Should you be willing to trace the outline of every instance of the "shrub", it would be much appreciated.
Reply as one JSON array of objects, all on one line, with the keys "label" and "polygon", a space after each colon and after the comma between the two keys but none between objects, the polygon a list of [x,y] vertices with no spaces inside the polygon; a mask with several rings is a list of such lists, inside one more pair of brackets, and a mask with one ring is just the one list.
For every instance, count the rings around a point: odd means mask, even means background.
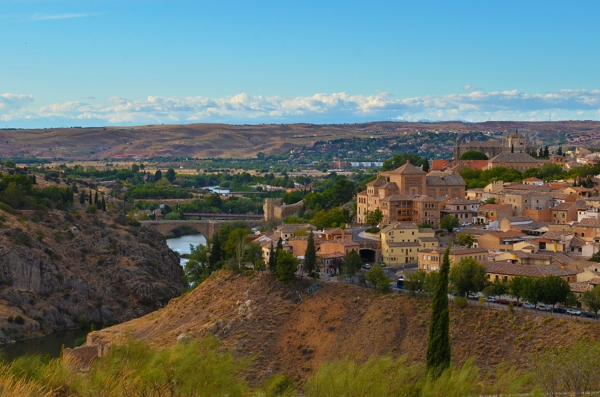
[{"label": "shrub", "polygon": [[454,301],[455,305],[459,308],[463,308],[467,306],[468,303],[466,298],[464,297],[456,296],[454,299]]},{"label": "shrub", "polygon": [[23,317],[19,315],[15,317],[14,322],[19,325],[23,325],[25,322]]},{"label": "shrub", "polygon": [[275,374],[270,377],[267,382],[265,389],[266,397],[277,397],[290,396],[295,395],[295,390],[293,380],[284,374]]}]

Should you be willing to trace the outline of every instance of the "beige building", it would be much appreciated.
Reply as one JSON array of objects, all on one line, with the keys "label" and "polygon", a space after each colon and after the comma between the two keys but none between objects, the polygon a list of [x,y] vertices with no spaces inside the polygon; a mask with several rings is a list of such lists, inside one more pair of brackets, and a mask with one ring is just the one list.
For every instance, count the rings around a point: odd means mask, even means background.
[{"label": "beige building", "polygon": [[524,240],[525,234],[518,232],[513,231],[501,232],[492,232],[476,237],[476,243],[479,248],[485,248],[490,250],[501,251],[513,251],[513,244]]},{"label": "beige building", "polygon": [[550,265],[523,265],[506,262],[485,262],[481,264],[486,268],[487,277],[491,281],[503,280],[507,281],[516,276],[533,277],[545,277],[551,275],[559,276],[568,282],[576,282],[579,271],[567,269],[560,266]]},{"label": "beige building", "polygon": [[[438,248],[427,248],[419,251],[418,268],[428,273],[432,271],[439,271],[445,250],[445,248],[436,247]],[[481,248],[452,247],[449,254],[449,258],[451,266],[459,262],[464,258],[472,258],[480,262],[488,260],[488,250]]]},{"label": "beige building", "polygon": [[522,172],[528,169],[533,168],[540,168],[543,164],[549,161],[543,161],[537,160],[532,157],[526,153],[501,153],[488,161],[488,169],[496,168],[501,167],[518,170]]},{"label": "beige building", "polygon": [[485,224],[489,224],[490,222],[502,220],[504,218],[512,216],[512,206],[509,204],[487,204],[479,207],[478,212],[477,218],[479,222]]},{"label": "beige building", "polygon": [[[388,223],[400,221],[395,215],[399,206],[401,215],[404,207],[407,217],[409,210],[419,212],[423,208],[430,208],[432,212],[439,211],[439,205],[434,205],[433,199],[444,196],[455,198],[464,198],[466,184],[460,175],[449,173],[434,173],[428,174],[421,169],[408,162],[402,166],[394,170],[386,172],[380,172],[377,179],[367,184],[367,189],[357,194],[357,223],[366,223],[366,213],[379,209],[388,214],[386,219]],[[428,198],[422,198],[415,204],[409,201],[421,196],[428,196]],[[385,201],[389,203],[386,208],[382,208],[382,200],[395,196]],[[411,221],[417,218],[413,217]]]},{"label": "beige building", "polygon": [[433,229],[427,228],[420,228],[413,223],[396,223],[386,227],[381,230],[381,241],[383,262],[388,265],[397,265],[414,262],[418,261],[418,254],[421,249],[433,248],[439,246],[439,242],[435,237],[435,233]]}]

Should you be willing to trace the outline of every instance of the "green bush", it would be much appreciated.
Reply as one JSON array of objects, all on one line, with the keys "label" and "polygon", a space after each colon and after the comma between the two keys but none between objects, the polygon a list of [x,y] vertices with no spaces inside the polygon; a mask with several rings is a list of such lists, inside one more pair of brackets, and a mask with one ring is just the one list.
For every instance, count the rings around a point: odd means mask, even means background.
[{"label": "green bush", "polygon": [[455,305],[459,308],[463,308],[467,306],[468,303],[466,298],[464,297],[456,296],[454,299],[454,301]]},{"label": "green bush", "polygon": [[14,318],[14,322],[19,325],[23,325],[25,322],[23,317],[19,315]]},{"label": "green bush", "polygon": [[266,397],[278,397],[295,396],[295,389],[293,380],[284,374],[276,374],[271,376],[268,380],[266,384],[265,391]]}]

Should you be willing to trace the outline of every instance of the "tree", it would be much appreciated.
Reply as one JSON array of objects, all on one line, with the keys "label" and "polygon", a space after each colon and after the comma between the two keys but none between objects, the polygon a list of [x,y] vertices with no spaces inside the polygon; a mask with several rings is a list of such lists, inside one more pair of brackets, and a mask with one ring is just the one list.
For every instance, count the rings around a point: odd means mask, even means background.
[{"label": "tree", "polygon": [[205,245],[199,245],[196,247],[191,246],[191,253],[184,267],[185,278],[192,288],[194,288],[206,279],[210,274],[212,272],[209,265],[209,259],[208,250]]},{"label": "tree", "polygon": [[462,233],[458,233],[455,240],[455,244],[459,246],[465,246],[469,248],[473,247],[474,241],[474,237],[472,234]]},{"label": "tree", "polygon": [[459,263],[454,265],[450,271],[450,280],[456,291],[466,297],[471,292],[475,293],[483,290],[487,282],[486,269],[474,259],[469,257],[461,259]]},{"label": "tree", "polygon": [[542,158],[544,157],[544,148],[542,147],[540,147],[539,152],[537,157]]},{"label": "tree", "polygon": [[590,257],[589,261],[600,263],[600,251],[599,251],[595,253]]},{"label": "tree", "polygon": [[565,304],[569,299],[572,293],[568,282],[559,276],[550,275],[540,279],[540,301],[545,304],[552,305],[553,310],[556,303],[561,303]]},{"label": "tree", "polygon": [[172,211],[165,215],[165,220],[181,220],[182,218],[181,213],[180,213],[176,211]]},{"label": "tree", "polygon": [[489,204],[496,204],[496,198],[494,197],[489,197],[488,199],[480,203],[481,206]]},{"label": "tree", "polygon": [[99,194],[97,190],[95,193],[94,200],[94,204],[98,205],[96,204],[98,204]]},{"label": "tree", "polygon": [[389,171],[395,169],[404,165],[408,161],[413,165],[419,167],[419,166],[424,167],[428,160],[419,156],[415,154],[403,154],[401,155],[397,155],[392,158],[385,161],[382,168],[382,171]]},{"label": "tree", "polygon": [[498,279],[484,287],[483,290],[485,296],[500,296],[505,295],[508,291],[508,289],[507,282],[503,280]]},{"label": "tree", "polygon": [[438,379],[445,370],[449,368],[451,360],[451,351],[449,329],[448,286],[448,280],[450,268],[450,261],[449,257],[450,247],[448,247],[444,253],[442,264],[440,270],[440,274],[433,297],[431,319],[428,334],[428,345],[426,357],[426,365],[428,373],[435,379]]},{"label": "tree", "polygon": [[563,152],[562,146],[558,146],[560,147],[558,148],[556,154],[560,156],[563,156],[564,155]]},{"label": "tree", "polygon": [[3,202],[14,208],[19,208],[25,199],[25,193],[23,187],[15,182],[10,182],[1,197]]},{"label": "tree", "polygon": [[101,202],[102,211],[106,211],[106,204],[105,199],[103,196]]},{"label": "tree", "polygon": [[165,175],[167,180],[172,183],[174,182],[176,178],[176,174],[173,168],[169,168],[166,173],[166,175]]},{"label": "tree", "polygon": [[273,242],[272,241],[270,245],[269,258],[269,269],[272,274],[275,275],[277,271],[276,269],[277,259],[277,253],[274,248],[273,246]]},{"label": "tree", "polygon": [[350,180],[344,179],[340,179],[333,185],[328,195],[329,197],[329,201],[332,206],[338,206],[346,203],[352,200],[356,193],[356,184]]},{"label": "tree", "polygon": [[483,153],[479,151],[474,150],[470,150],[462,154],[459,159],[462,160],[488,160],[488,156],[487,156]]},{"label": "tree", "polygon": [[343,259],[342,268],[343,274],[349,277],[351,282],[356,273],[360,268],[362,264],[362,260],[357,252],[352,250],[345,255]]},{"label": "tree", "polygon": [[90,189],[89,193],[89,197],[88,201],[89,205],[92,205],[93,204],[92,199],[92,192]]},{"label": "tree", "polygon": [[379,265],[376,264],[371,267],[371,269],[367,271],[365,279],[374,286],[378,290],[382,292],[388,292],[390,288],[390,280],[387,276],[383,270]]},{"label": "tree", "polygon": [[549,156],[549,150],[548,146],[545,146],[544,149],[543,154],[543,158],[548,158]]},{"label": "tree", "polygon": [[86,196],[83,191],[82,191],[79,196],[79,201],[82,206],[85,202],[85,198]]},{"label": "tree", "polygon": [[450,233],[454,230],[453,229],[459,226],[459,222],[458,218],[452,215],[448,214],[443,217],[440,222],[440,228],[445,229]]},{"label": "tree", "polygon": [[216,270],[221,267],[221,262],[224,258],[223,252],[222,243],[219,236],[219,233],[215,233],[211,239],[210,251],[209,260],[209,266],[211,271]]},{"label": "tree", "polygon": [[423,291],[427,274],[425,271],[419,269],[417,272],[410,273],[405,276],[404,285],[404,289],[408,291],[411,295],[415,295],[418,291],[419,292]]},{"label": "tree", "polygon": [[528,278],[521,276],[513,276],[507,283],[508,293],[517,299],[517,303],[518,301],[527,294],[526,289],[528,286]]},{"label": "tree", "polygon": [[514,145],[511,145],[511,153],[514,153]]},{"label": "tree", "polygon": [[584,292],[581,296],[580,301],[586,306],[588,310],[592,311],[595,315],[595,319],[599,316],[597,314],[600,309],[600,287],[594,287],[589,290]]},{"label": "tree", "polygon": [[317,259],[313,233],[311,231],[308,237],[307,246],[304,257],[304,269],[310,277],[317,268]]},{"label": "tree", "polygon": [[436,286],[439,281],[440,274],[436,271],[432,271],[428,273],[427,274],[424,281],[423,290],[426,296],[431,297],[434,295]]},{"label": "tree", "polygon": [[162,178],[162,172],[159,168],[155,173],[154,176],[154,180],[155,182],[161,180]]},{"label": "tree", "polygon": [[370,224],[372,228],[376,227],[383,219],[383,215],[382,211],[378,208],[373,211],[371,211],[367,212],[366,217],[365,217],[368,224]]},{"label": "tree", "polygon": [[295,274],[298,269],[298,261],[292,253],[282,250],[278,250],[277,257],[277,267],[278,280],[283,284],[288,284],[294,281],[295,277]]},{"label": "tree", "polygon": [[249,232],[245,229],[241,228],[238,228],[230,232],[225,243],[224,248],[227,257],[235,257],[237,262],[238,268],[241,267],[242,259],[244,255],[246,244],[246,236]]},{"label": "tree", "polygon": [[429,163],[427,159],[425,159],[425,160],[422,164],[422,169],[424,172],[428,172],[429,170]]}]

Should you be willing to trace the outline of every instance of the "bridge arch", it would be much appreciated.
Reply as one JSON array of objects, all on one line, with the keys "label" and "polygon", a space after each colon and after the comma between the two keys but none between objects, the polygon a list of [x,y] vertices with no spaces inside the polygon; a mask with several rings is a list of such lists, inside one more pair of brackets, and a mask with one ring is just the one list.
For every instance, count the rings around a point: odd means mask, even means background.
[{"label": "bridge arch", "polygon": [[[213,236],[213,234],[218,232],[221,226],[237,221],[198,220],[177,220],[173,221],[167,220],[162,220],[160,221],[142,221],[140,222],[143,226],[152,228],[164,235],[179,227],[185,226],[194,229],[204,236],[207,240]],[[262,221],[251,220],[249,221],[243,221],[249,226],[261,225]]]}]

